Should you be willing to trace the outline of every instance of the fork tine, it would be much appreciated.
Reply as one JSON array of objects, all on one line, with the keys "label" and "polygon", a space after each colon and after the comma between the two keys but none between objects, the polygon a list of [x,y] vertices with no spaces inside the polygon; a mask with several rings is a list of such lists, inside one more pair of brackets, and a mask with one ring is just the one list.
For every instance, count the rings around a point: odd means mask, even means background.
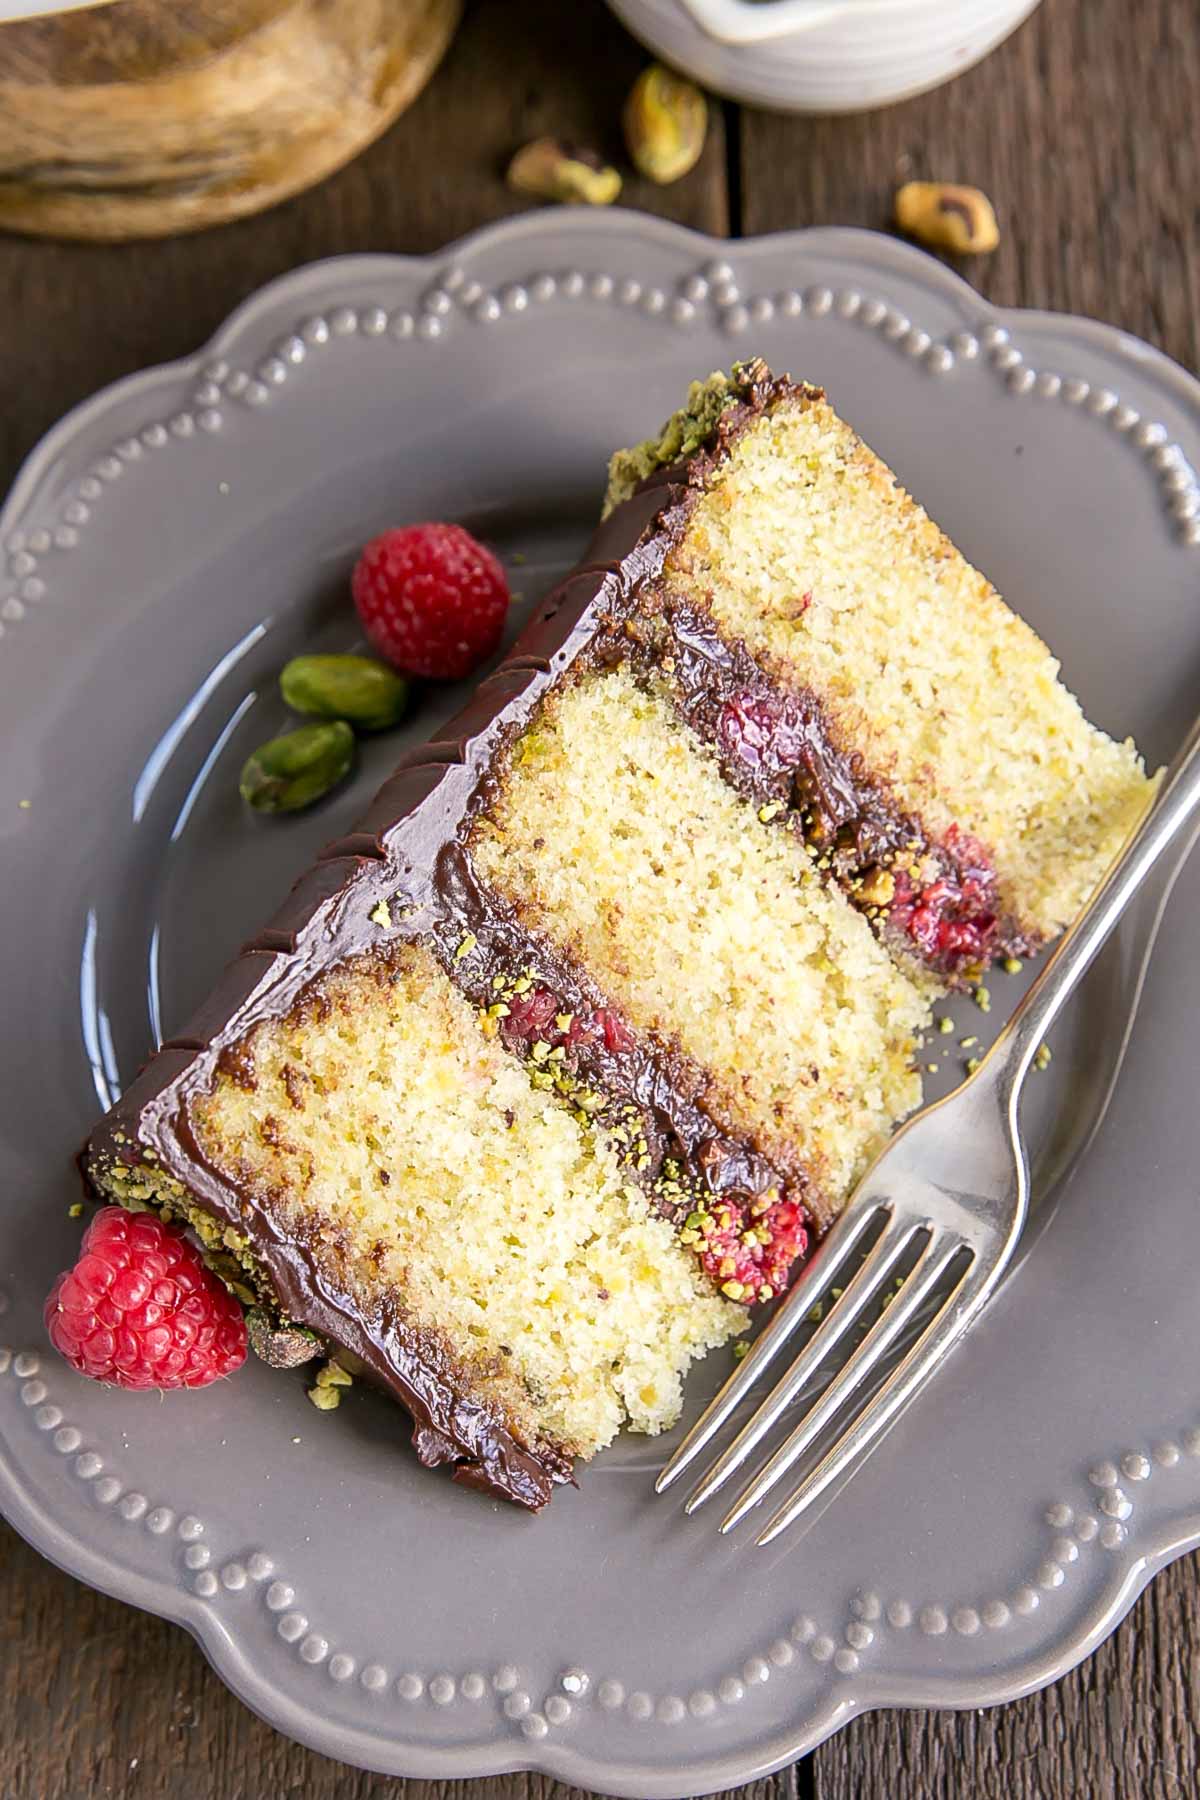
[{"label": "fork tine", "polygon": [[927,1224],[918,1221],[898,1229],[893,1216],[813,1335],[809,1338],[787,1372],[699,1484],[683,1509],[690,1515],[723,1486],[736,1469],[743,1464],[794,1399],[861,1317],[862,1309],[879,1290]]},{"label": "fork tine", "polygon": [[[756,1540],[759,1545],[767,1545],[798,1518],[859,1454],[864,1452],[954,1345],[993,1291],[1008,1258],[1003,1256],[997,1266],[980,1272],[978,1265],[967,1268],[942,1306],[872,1400],[810,1473],[805,1477]],[[941,1259],[943,1273],[950,1258]]]},{"label": "fork tine", "polygon": [[834,1284],[870,1225],[887,1206],[885,1201],[875,1200],[857,1210],[853,1202],[831,1230],[817,1254],[801,1274],[785,1300],[664,1467],[655,1483],[655,1492],[662,1493],[677,1480],[729,1418],[748,1391],[768,1369],[802,1325],[827,1286]]},{"label": "fork tine", "polygon": [[964,1247],[961,1239],[930,1238],[900,1291],[885,1309],[816,1402],[777,1451],[744,1490],[720,1526],[722,1534],[731,1530],[756,1506],[798,1460],[885,1355],[946,1273],[950,1264]]}]

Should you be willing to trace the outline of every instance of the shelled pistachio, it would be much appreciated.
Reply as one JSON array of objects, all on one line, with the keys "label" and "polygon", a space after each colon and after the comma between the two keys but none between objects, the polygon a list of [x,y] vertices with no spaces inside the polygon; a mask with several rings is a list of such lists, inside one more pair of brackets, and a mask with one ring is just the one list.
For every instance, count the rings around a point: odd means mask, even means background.
[{"label": "shelled pistachio", "polygon": [[355,740],[352,728],[341,719],[307,725],[271,740],[252,753],[243,766],[239,785],[243,800],[256,811],[270,813],[299,811],[321,799],[348,775],[355,760]]},{"label": "shelled pistachio", "polygon": [[398,723],[406,710],[410,692],[408,682],[386,664],[374,658],[350,654],[312,654],[295,657],[284,667],[279,681],[284,703],[300,713],[325,719],[341,719],[364,731],[383,730]]}]

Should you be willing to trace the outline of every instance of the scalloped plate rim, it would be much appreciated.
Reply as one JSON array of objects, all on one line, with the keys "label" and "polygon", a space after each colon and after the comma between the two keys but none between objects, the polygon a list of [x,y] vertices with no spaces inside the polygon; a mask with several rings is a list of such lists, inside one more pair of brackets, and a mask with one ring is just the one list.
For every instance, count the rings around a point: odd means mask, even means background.
[{"label": "scalloped plate rim", "polygon": [[[882,1709],[938,1706],[958,1710],[1003,1704],[1047,1686],[1081,1663],[1115,1628],[1159,1571],[1200,1544],[1200,1510],[1191,1510],[1124,1545],[1093,1603],[1064,1624],[1055,1644],[1036,1651],[984,1689],[979,1677],[939,1676],[937,1695],[912,1691],[919,1683],[870,1667],[834,1683],[807,1712],[803,1731],[783,1727],[764,1740],[751,1766],[739,1755],[687,1759],[678,1776],[660,1776],[631,1761],[613,1762],[583,1754],[561,1739],[537,1744],[489,1735],[441,1747],[405,1742],[394,1734],[327,1722],[319,1707],[302,1705],[248,1662],[234,1626],[171,1578],[136,1571],[60,1524],[11,1462],[0,1438],[0,1510],[22,1537],[56,1566],[100,1591],[182,1626],[197,1640],[216,1673],[243,1702],[275,1728],[322,1754],[382,1773],[428,1779],[475,1778],[528,1770],[598,1790],[652,1800],[740,1785],[774,1772],[808,1753],[857,1715]],[[654,216],[618,209],[563,208],[517,214],[423,255],[368,253],[317,259],[280,276],[246,296],[197,352],[123,376],[77,404],[45,433],[21,463],[0,511],[0,538],[6,537],[78,435],[131,398],[193,379],[258,319],[294,293],[299,304],[337,272],[361,280],[370,273],[431,278],[457,259],[526,238],[546,244],[549,254],[565,226],[628,246],[637,232],[703,260],[750,262],[785,249],[814,258],[830,251],[875,270],[900,271],[947,297],[977,330],[995,323],[1029,332],[1067,330],[1119,360],[1156,374],[1200,422],[1200,382],[1164,352],[1101,320],[1043,309],[993,307],[944,263],[903,241],[855,227],[812,227],[741,239],[720,239]]]},{"label": "scalloped plate rim", "polygon": [[1123,359],[1156,371],[1185,403],[1200,404],[1200,382],[1172,357],[1122,328],[1088,316],[1045,309],[990,306],[966,280],[934,256],[903,240],[861,227],[817,226],[785,230],[742,239],[723,239],[633,209],[563,207],[554,212],[531,210],[479,228],[436,251],[417,255],[387,252],[346,254],[313,260],[270,280],[241,300],[202,347],[186,356],[151,365],[109,383],[73,406],[43,435],[22,460],[0,508],[0,536],[7,534],[62,450],[86,426],[126,400],[179,379],[193,379],[256,319],[292,290],[301,296],[322,277],[340,270],[361,277],[374,268],[386,273],[435,275],[439,268],[466,254],[525,237],[552,238],[566,225],[625,242],[633,229],[687,247],[709,259],[764,256],[784,248],[848,251],[872,269],[907,263],[913,278],[938,288],[981,325],[1018,322],[1029,331],[1069,328]]}]

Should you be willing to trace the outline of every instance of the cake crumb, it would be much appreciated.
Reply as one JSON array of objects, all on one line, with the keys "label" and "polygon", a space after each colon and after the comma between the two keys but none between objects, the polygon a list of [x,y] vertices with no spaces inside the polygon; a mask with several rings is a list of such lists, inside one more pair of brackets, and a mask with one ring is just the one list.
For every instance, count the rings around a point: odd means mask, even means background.
[{"label": "cake crumb", "polygon": [[27,799],[22,799],[18,801],[19,810],[30,810],[32,806],[31,800]]}]

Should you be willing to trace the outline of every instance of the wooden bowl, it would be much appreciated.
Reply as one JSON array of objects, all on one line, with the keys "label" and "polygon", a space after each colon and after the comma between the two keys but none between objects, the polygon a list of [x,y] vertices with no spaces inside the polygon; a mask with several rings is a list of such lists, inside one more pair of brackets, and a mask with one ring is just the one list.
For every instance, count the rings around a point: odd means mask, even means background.
[{"label": "wooden bowl", "polygon": [[315,183],[350,159],[388,126],[418,93],[442,57],[460,17],[462,0],[191,0],[186,9],[164,0],[116,0],[99,9],[0,25],[0,228],[78,239],[116,240],[176,234],[252,214]]}]

